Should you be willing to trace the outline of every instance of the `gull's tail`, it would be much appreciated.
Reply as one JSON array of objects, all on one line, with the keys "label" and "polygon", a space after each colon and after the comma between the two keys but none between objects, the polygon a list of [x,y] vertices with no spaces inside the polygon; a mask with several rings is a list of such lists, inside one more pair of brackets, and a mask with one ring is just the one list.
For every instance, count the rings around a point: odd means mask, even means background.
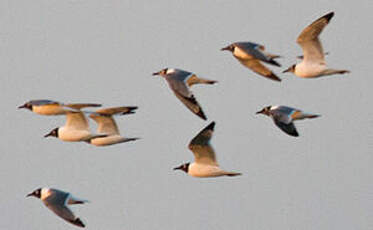
[{"label": "gull's tail", "polygon": [[231,172],[226,172],[226,174],[225,175],[230,177],[242,175],[241,173]]},{"label": "gull's tail", "polygon": [[297,111],[295,112],[291,115],[291,116],[293,120],[300,120],[308,118],[310,119],[319,117],[322,115],[307,113],[301,111]]},{"label": "gull's tail", "polygon": [[195,84],[214,84],[218,82],[214,80],[204,79],[206,78],[200,78],[195,75],[194,75],[190,77],[189,77],[187,81],[188,86],[191,86]]},{"label": "gull's tail", "polygon": [[332,69],[328,69],[324,71],[323,74],[323,75],[327,75],[340,74],[350,73],[350,71],[348,70],[340,70]]}]

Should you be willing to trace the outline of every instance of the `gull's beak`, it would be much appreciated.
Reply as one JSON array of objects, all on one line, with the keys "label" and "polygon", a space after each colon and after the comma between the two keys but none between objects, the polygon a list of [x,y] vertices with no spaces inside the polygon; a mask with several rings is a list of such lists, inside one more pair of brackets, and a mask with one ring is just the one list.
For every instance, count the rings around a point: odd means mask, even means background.
[{"label": "gull's beak", "polygon": [[182,166],[178,166],[178,167],[173,168],[173,170],[181,170],[182,168]]},{"label": "gull's beak", "polygon": [[44,134],[44,138],[46,138],[53,135],[52,134],[53,131],[51,131],[51,132],[45,135]]},{"label": "gull's beak", "polygon": [[292,67],[289,67],[289,68],[283,71],[282,73],[291,72]]},{"label": "gull's beak", "polygon": [[263,112],[263,110],[256,112],[256,114],[262,114]]},{"label": "gull's beak", "polygon": [[25,196],[28,197],[33,196],[33,192],[28,194]]},{"label": "gull's beak", "polygon": [[24,105],[19,106],[18,109],[26,108],[26,104],[22,104]]},{"label": "gull's beak", "polygon": [[227,51],[231,50],[230,49],[228,45],[227,47],[221,48],[221,51],[229,50]]},{"label": "gull's beak", "polygon": [[161,73],[159,72],[155,72],[151,74],[154,76],[159,75]]}]

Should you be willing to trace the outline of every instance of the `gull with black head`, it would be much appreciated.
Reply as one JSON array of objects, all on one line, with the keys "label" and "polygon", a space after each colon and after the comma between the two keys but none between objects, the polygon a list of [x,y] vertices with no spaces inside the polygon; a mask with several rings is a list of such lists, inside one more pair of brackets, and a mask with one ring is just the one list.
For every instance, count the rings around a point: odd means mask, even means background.
[{"label": "gull with black head", "polygon": [[140,138],[130,138],[124,137],[120,135],[118,127],[113,117],[115,115],[120,115],[133,114],[138,107],[134,106],[125,106],[121,107],[117,107],[107,108],[97,110],[88,117],[92,118],[98,125],[96,132],[99,134],[103,134],[108,136],[102,137],[92,138],[87,142],[93,145],[100,146],[106,146],[121,143],[138,140]]},{"label": "gull with black head", "polygon": [[303,55],[301,56],[302,62],[293,65],[284,71],[283,73],[287,72],[291,72],[297,76],[303,78],[315,78],[328,75],[349,73],[350,71],[346,70],[332,69],[328,68],[325,60],[325,56],[321,42],[318,37],[323,30],[328,24],[334,15],[334,12],[330,12],[315,21],[304,29],[298,37],[297,42],[301,47],[303,51]]},{"label": "gull with black head", "polygon": [[75,103],[65,104],[60,102],[49,100],[43,99],[41,100],[33,100],[29,101],[18,107],[18,109],[20,109],[24,108],[29,110],[37,114],[44,115],[62,115],[66,113],[67,111],[71,111],[80,110],[81,108],[90,107],[100,107],[101,105],[102,104],[90,103]]},{"label": "gull with black head", "polygon": [[45,188],[39,188],[35,190],[31,193],[26,196],[27,197],[33,196],[40,199],[44,204],[47,207],[52,211],[58,216],[70,223],[79,227],[85,228],[85,225],[78,217],[77,218],[67,205],[79,204],[83,204],[89,201],[81,199],[72,196],[70,193],[66,192],[56,189],[44,187]]},{"label": "gull with black head", "polygon": [[84,141],[89,142],[92,138],[105,137],[109,135],[105,134],[95,134],[90,132],[88,121],[83,111],[79,110],[74,111],[68,111],[65,113],[66,117],[66,122],[64,126],[55,128],[43,137],[53,136],[63,141],[73,142],[77,142]]},{"label": "gull with black head", "polygon": [[196,135],[191,141],[189,145],[189,149],[194,153],[195,161],[191,163],[186,163],[174,168],[174,170],[181,170],[191,176],[196,177],[209,177],[232,176],[236,176],[241,175],[241,173],[233,172],[229,172],[224,170],[220,168],[217,162],[215,152],[210,144],[210,140],[213,134],[215,123],[216,122],[212,122]]},{"label": "gull with black head", "polygon": [[163,78],[167,81],[169,86],[179,100],[191,111],[202,119],[207,121],[207,118],[204,113],[201,107],[190,90],[190,86],[197,84],[213,84],[218,81],[210,80],[198,77],[193,73],[179,69],[166,68],[158,72],[152,74],[157,75],[164,77]]},{"label": "gull with black head", "polygon": [[222,51],[226,50],[232,52],[233,56],[243,65],[255,72],[269,79],[276,81],[281,81],[281,79],[265,66],[260,62],[264,62],[276,66],[280,67],[280,64],[273,59],[281,57],[278,55],[271,54],[265,51],[265,47],[259,44],[251,42],[236,42],[221,49]]},{"label": "gull with black head", "polygon": [[285,106],[268,106],[257,112],[255,113],[258,114],[263,114],[272,118],[276,126],[286,133],[291,136],[297,137],[299,135],[293,122],[293,121],[298,120],[300,120],[308,118],[316,118],[320,116],[315,114],[306,113],[298,109],[293,108]]}]

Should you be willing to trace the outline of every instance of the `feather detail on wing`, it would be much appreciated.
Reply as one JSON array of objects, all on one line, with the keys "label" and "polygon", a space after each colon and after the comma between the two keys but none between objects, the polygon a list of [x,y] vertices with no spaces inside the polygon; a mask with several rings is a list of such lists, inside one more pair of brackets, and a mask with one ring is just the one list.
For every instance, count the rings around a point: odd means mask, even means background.
[{"label": "feather detail on wing", "polygon": [[205,164],[214,165],[218,166],[215,153],[212,147],[209,142],[213,134],[215,123],[216,122],[212,122],[205,128],[196,135],[191,141],[188,147],[193,153],[195,157],[195,162]]}]

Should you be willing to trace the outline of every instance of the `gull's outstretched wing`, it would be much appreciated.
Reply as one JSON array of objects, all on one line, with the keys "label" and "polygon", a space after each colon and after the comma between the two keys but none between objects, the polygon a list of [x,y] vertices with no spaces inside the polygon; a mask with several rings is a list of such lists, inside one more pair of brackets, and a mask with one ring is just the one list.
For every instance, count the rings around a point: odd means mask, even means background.
[{"label": "gull's outstretched wing", "polygon": [[334,15],[334,12],[331,12],[318,19],[304,29],[298,37],[297,39],[297,43],[302,47],[304,59],[307,62],[311,62],[324,63],[324,54],[322,45],[318,37],[319,35],[329,22]]},{"label": "gull's outstretched wing", "polygon": [[237,58],[241,63],[242,64],[255,72],[263,76],[272,80],[279,81],[281,81],[281,79],[277,76],[270,70],[262,64],[260,62],[258,59],[241,59]]},{"label": "gull's outstretched wing", "polygon": [[213,134],[215,123],[216,122],[212,122],[205,128],[196,135],[191,141],[189,145],[189,148],[193,153],[195,157],[195,162],[197,163],[213,165],[218,165],[216,158],[215,153],[212,147],[209,142]]},{"label": "gull's outstretched wing", "polygon": [[89,130],[89,127],[88,122],[83,112],[81,111],[68,111],[66,114],[66,124],[65,126],[72,129],[81,130]]}]

